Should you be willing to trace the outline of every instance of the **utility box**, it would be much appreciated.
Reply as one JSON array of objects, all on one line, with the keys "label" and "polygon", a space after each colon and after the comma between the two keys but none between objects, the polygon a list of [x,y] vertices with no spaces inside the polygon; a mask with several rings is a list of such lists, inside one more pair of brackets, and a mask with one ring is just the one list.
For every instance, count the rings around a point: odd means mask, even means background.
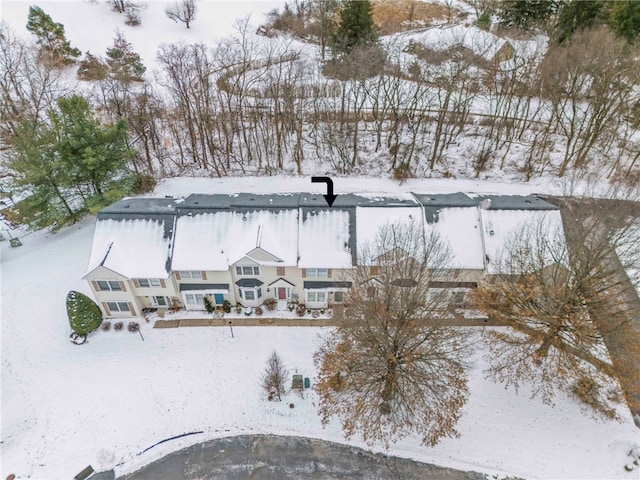
[{"label": "utility box", "polygon": [[309,389],[310,387],[310,379],[309,377],[305,377],[304,380],[304,387],[305,389]]},{"label": "utility box", "polygon": [[290,388],[294,389],[303,390],[303,376],[298,374],[294,374],[293,376],[292,383],[292,387]]}]

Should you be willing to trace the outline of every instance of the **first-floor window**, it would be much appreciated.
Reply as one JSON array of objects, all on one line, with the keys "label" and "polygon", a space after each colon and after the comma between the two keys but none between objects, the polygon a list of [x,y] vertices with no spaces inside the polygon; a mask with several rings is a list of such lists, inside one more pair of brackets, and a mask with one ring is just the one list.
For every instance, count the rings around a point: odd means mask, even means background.
[{"label": "first-floor window", "polygon": [[160,306],[167,306],[169,305],[168,298],[164,296],[153,296],[153,301],[155,305]]},{"label": "first-floor window", "polygon": [[339,303],[343,301],[343,293],[341,292],[335,292],[334,295],[334,301],[337,303]]},{"label": "first-floor window", "polygon": [[129,306],[127,302],[106,302],[109,309],[112,313],[115,312],[130,312],[130,310]]},{"label": "first-floor window", "polygon": [[204,294],[186,294],[185,297],[187,304],[192,305],[200,305],[204,303]]},{"label": "first-floor window", "polygon": [[262,298],[262,291],[261,287],[256,287],[258,288],[239,288],[240,298],[244,298],[246,300],[254,300]]},{"label": "first-floor window", "polygon": [[324,292],[308,292],[307,295],[307,301],[310,302],[324,302],[326,299],[326,293]]}]

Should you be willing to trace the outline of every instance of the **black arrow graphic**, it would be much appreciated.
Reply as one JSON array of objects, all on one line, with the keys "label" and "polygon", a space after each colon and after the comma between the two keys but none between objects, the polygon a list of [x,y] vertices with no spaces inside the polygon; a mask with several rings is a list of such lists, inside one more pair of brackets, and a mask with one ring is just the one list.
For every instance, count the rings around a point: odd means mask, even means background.
[{"label": "black arrow graphic", "polygon": [[323,196],[331,208],[337,196],[333,194],[333,182],[331,178],[327,177],[314,176],[310,179],[312,183],[327,183],[327,194]]}]

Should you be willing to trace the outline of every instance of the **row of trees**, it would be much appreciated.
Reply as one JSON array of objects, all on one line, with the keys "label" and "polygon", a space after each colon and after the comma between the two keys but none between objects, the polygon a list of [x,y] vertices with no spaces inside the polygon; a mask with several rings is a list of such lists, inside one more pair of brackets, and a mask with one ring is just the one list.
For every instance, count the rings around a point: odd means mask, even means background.
[{"label": "row of trees", "polygon": [[[470,298],[470,307],[486,313],[494,322],[511,328],[483,330],[451,326],[447,319],[447,290],[432,287],[446,281],[451,259],[449,248],[436,234],[426,235],[417,224],[387,224],[362,252],[362,262],[349,277],[353,285],[346,297],[347,308],[336,329],[326,337],[315,357],[319,370],[315,388],[320,398],[319,411],[325,424],[335,417],[341,421],[345,435],[360,435],[368,444],[381,443],[386,446],[409,434],[420,434],[424,444],[434,446],[441,438],[457,436],[455,427],[469,394],[467,378],[475,350],[486,349],[487,377],[514,389],[524,388],[550,405],[559,391],[577,400],[592,416],[617,419],[617,404],[623,402],[621,384],[632,412],[639,412],[636,365],[640,349],[631,339],[617,357],[630,360],[613,364],[606,347],[611,339],[633,326],[632,303],[624,299],[634,290],[621,267],[640,267],[640,252],[631,204],[621,203],[615,215],[605,214],[611,209],[584,205],[570,213],[565,237],[562,227],[546,219],[514,231],[495,265],[500,274],[482,281]],[[613,249],[627,250],[621,266],[612,255]]]},{"label": "row of trees", "polygon": [[[107,126],[126,120],[126,146],[136,153],[122,164],[139,173],[154,176],[202,172],[218,176],[250,172],[255,174],[352,172],[391,173],[400,178],[427,175],[479,175],[488,170],[507,170],[527,179],[552,172],[561,176],[570,171],[604,171],[607,176],[632,181],[640,166],[640,145],[635,138],[640,116],[636,50],[614,35],[607,27],[578,32],[561,45],[551,45],[547,51],[526,52],[516,49],[510,62],[481,60],[482,53],[460,48],[445,56],[421,46],[400,44],[377,45],[371,24],[361,20],[370,17],[368,2],[347,2],[338,27],[327,33],[327,44],[337,45],[340,37],[345,48],[321,69],[318,62],[303,55],[286,39],[258,43],[245,20],[237,24],[237,34],[212,47],[202,44],[167,44],[160,46],[157,59],[160,70],[152,83],[140,58],[123,35],[117,34],[104,59],[88,53],[78,67],[94,115]],[[64,28],[34,6],[29,19],[38,44],[34,45],[17,38],[4,26],[0,38],[3,71],[0,131],[5,149],[11,150],[19,143],[12,140],[25,124],[50,126],[50,111],[58,109],[57,100],[78,90],[64,75],[65,61],[44,61],[56,51],[55,58],[73,60],[76,52],[64,38]],[[310,3],[329,17],[333,3]]]},{"label": "row of trees", "polygon": [[619,36],[630,42],[634,42],[640,33],[640,6],[637,2],[620,0],[616,1],[604,2],[593,0],[571,0],[567,1],[551,0],[503,0],[498,2],[489,0],[478,0],[476,4],[482,4],[483,14],[497,13],[501,25],[509,27],[516,27],[528,30],[539,29],[549,34],[555,41],[562,43],[569,39],[574,32],[599,26],[606,25]]}]

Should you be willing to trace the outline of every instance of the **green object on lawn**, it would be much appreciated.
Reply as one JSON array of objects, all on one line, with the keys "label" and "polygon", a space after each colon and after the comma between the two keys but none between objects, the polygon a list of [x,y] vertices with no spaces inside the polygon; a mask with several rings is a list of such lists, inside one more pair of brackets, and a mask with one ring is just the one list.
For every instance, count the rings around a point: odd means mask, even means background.
[{"label": "green object on lawn", "polygon": [[302,390],[303,388],[303,376],[301,375],[295,374],[297,375],[293,375],[292,384],[292,389],[297,389]]}]

